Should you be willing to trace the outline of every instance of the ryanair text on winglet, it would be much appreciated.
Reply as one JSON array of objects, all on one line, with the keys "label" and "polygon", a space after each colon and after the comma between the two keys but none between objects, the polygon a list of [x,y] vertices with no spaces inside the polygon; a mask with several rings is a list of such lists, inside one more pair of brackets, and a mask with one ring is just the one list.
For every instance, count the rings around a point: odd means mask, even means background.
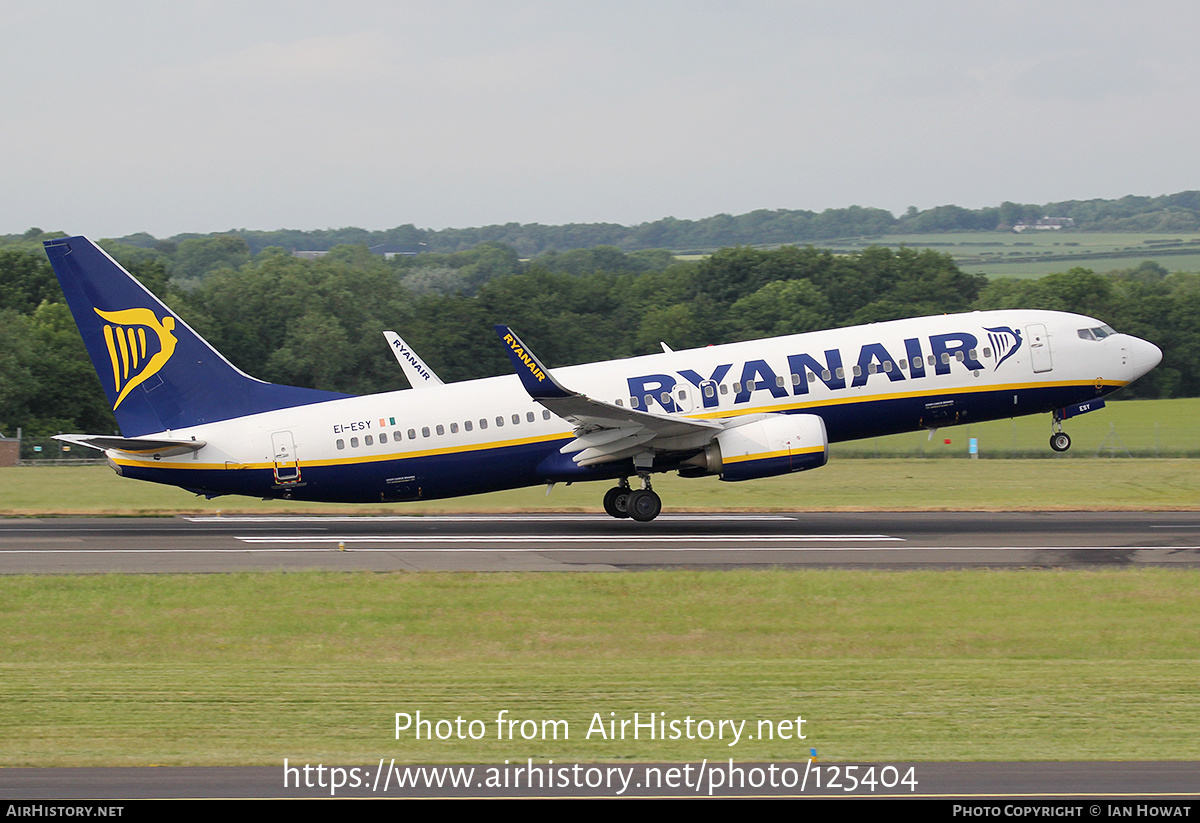
[{"label": "ryanair text on winglet", "polygon": [[504,341],[509,344],[513,352],[529,369],[532,374],[540,382],[544,380],[546,375],[533,359],[525,353],[524,349],[519,346],[517,342],[511,334],[504,335]]}]

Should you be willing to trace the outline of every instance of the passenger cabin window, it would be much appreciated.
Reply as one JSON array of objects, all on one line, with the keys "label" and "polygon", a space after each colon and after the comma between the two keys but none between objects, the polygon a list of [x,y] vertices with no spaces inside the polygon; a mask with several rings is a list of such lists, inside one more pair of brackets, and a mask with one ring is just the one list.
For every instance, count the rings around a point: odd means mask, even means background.
[{"label": "passenger cabin window", "polygon": [[542,415],[543,419],[546,420],[550,420],[551,418],[551,413],[547,410],[543,410]]},{"label": "passenger cabin window", "polygon": [[409,440],[415,440],[417,435],[416,434],[416,430],[410,428],[407,435]]},{"label": "passenger cabin window", "polygon": [[356,437],[352,437],[350,440],[350,444],[351,448],[357,448],[359,445],[359,439]]},{"label": "passenger cabin window", "polygon": [[373,445],[374,440],[372,435],[366,435],[364,438],[364,445],[369,446]]},{"label": "passenger cabin window", "polygon": [[342,439],[336,439],[336,448],[342,451],[345,447],[345,441]]},{"label": "passenger cabin window", "polygon": [[488,427],[488,423],[486,419],[479,419],[479,426],[480,430],[486,430]]},{"label": "passenger cabin window", "polygon": [[497,427],[502,427],[504,424],[504,418],[501,416],[497,416],[495,419],[495,423]]},{"label": "passenger cabin window", "polygon": [[520,414],[513,414],[511,417],[513,425],[518,425],[521,421]]},{"label": "passenger cabin window", "polygon": [[534,412],[530,411],[526,413],[527,422],[531,423],[535,421],[535,416]]},{"label": "passenger cabin window", "polygon": [[473,430],[473,422],[469,420],[464,422],[464,430],[468,432]]},{"label": "passenger cabin window", "polygon": [[423,437],[427,438],[431,436],[431,432],[430,428],[426,426],[422,428],[421,432]]},{"label": "passenger cabin window", "polygon": [[386,444],[388,441],[388,435],[385,433],[379,433],[379,444]]},{"label": "passenger cabin window", "polygon": [[440,424],[436,426],[436,432],[439,437],[445,434],[445,430],[443,425]]},{"label": "passenger cabin window", "polygon": [[459,429],[457,422],[455,422],[450,424],[450,433],[458,433]]}]

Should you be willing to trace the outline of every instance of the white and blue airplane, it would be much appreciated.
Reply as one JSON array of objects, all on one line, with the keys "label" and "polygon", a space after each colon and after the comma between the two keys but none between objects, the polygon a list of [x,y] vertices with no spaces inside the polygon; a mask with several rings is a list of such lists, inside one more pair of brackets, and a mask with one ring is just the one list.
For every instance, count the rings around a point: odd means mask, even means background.
[{"label": "white and blue airplane", "polygon": [[59,439],[102,451],[120,476],[173,485],[210,497],[228,494],[315,501],[384,502],[444,498],[533,485],[615,479],[602,502],[608,515],[648,522],[659,514],[662,502],[651,487],[651,474],[670,471],[736,482],[823,467],[833,442],[1039,413],[1050,413],[1053,450],[1070,448],[1062,420],[1104,406],[1103,398],[1153,369],[1163,357],[1158,347],[1085,316],[1052,311],[1004,310],[923,317],[678,351],[549,370],[507,326],[495,327],[517,374],[445,384],[392,332],[387,341],[418,390],[359,396],[265,383],[232,365],[100,248],[82,236],[46,241],[46,249],[122,432],[121,436],[61,435]]}]

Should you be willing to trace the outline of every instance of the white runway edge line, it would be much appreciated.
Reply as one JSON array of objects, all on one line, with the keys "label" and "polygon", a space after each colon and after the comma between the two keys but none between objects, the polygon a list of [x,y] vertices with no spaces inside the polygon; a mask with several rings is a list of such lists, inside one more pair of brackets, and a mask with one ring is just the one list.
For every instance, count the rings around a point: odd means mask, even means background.
[{"label": "white runway edge line", "polygon": [[[291,547],[271,548],[250,547],[227,549],[190,548],[186,549],[0,549],[0,556],[23,554],[205,554],[300,553],[339,553],[336,545],[316,548]],[[1200,545],[1186,546],[1010,546],[987,547],[973,546],[906,547],[906,552],[1028,552],[1083,551],[1157,551],[1174,552],[1182,550],[1200,551]],[[602,552],[641,551],[641,547],[592,547],[537,548],[504,547],[500,548],[432,548],[400,547],[378,548],[347,548],[345,552],[436,553],[498,552],[513,553]],[[818,546],[734,547],[661,547],[653,550],[664,552],[694,551],[699,552],[825,552],[858,553],[886,551],[886,547],[870,546]]]}]

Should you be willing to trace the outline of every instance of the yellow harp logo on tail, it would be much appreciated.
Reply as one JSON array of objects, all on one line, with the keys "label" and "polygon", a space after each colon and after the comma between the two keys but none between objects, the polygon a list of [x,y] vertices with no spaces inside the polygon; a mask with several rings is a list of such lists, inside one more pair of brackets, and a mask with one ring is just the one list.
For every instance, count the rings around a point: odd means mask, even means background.
[{"label": "yellow harp logo on tail", "polygon": [[[149,309],[136,308],[110,312],[93,309],[106,323],[102,329],[113,370],[114,387],[118,395],[113,407],[114,411],[133,389],[162,369],[173,354],[177,341],[172,332],[175,327],[175,319],[168,315],[161,320]],[[154,335],[155,340],[148,339],[148,331]]]}]

